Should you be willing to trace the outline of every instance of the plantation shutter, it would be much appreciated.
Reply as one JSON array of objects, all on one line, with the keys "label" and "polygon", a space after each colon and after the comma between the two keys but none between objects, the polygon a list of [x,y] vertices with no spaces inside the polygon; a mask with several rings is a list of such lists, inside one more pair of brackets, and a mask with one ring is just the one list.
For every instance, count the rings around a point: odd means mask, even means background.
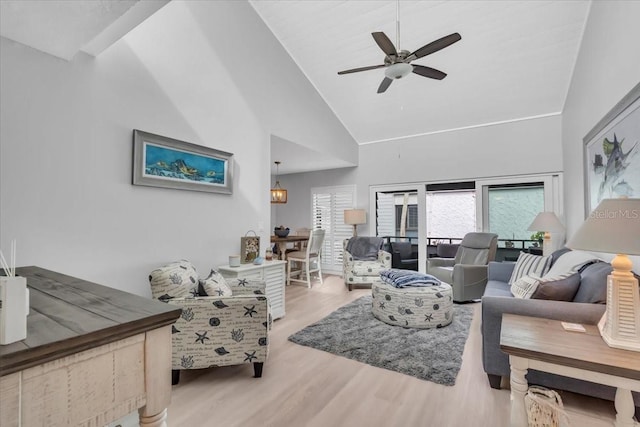
[{"label": "plantation shutter", "polygon": [[355,198],[355,186],[341,186],[335,187],[312,188],[312,225],[314,229],[319,228],[325,230],[325,238],[322,251],[322,270],[328,272],[339,272],[342,270],[343,250],[343,240],[351,237],[353,233],[352,226],[344,223],[344,209],[353,209]]},{"label": "plantation shutter", "polygon": [[376,230],[377,236],[394,236],[396,233],[395,222],[395,212],[394,193],[388,193],[376,192],[376,222],[377,228]]}]

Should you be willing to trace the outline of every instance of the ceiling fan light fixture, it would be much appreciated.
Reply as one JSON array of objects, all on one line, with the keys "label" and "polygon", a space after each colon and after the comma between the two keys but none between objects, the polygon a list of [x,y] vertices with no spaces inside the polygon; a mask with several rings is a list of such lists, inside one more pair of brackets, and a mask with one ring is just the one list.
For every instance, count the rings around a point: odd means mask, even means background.
[{"label": "ceiling fan light fixture", "polygon": [[408,75],[412,72],[413,66],[407,63],[396,63],[387,67],[385,71],[385,77],[392,79],[399,79]]}]

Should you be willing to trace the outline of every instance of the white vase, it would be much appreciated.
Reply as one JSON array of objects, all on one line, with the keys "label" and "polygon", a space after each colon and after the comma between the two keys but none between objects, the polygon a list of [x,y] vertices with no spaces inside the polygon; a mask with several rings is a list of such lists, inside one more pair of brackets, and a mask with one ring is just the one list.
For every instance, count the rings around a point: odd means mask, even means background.
[{"label": "white vase", "polygon": [[25,339],[27,334],[27,315],[29,311],[29,298],[25,277],[9,277],[1,276],[0,281],[0,345],[5,345]]}]

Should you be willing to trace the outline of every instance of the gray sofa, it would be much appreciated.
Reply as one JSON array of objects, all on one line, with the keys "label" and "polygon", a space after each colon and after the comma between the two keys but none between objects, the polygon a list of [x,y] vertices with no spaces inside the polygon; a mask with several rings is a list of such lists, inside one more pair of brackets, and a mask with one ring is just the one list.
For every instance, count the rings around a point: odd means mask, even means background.
[{"label": "gray sofa", "polygon": [[[500,350],[500,339],[502,315],[507,313],[587,324],[597,324],[605,311],[606,293],[606,277],[611,270],[610,264],[603,262],[598,262],[587,265],[580,270],[580,286],[573,301],[560,301],[536,299],[525,299],[515,298],[510,291],[509,281],[515,264],[514,262],[490,262],[488,269],[488,280],[482,300],[482,320],[483,366],[492,388],[500,389],[501,378],[510,376],[509,356]],[[528,382],[554,389],[564,390],[614,401],[615,390],[611,387],[534,370],[530,370],[527,375]],[[640,416],[640,393],[634,393],[636,416]],[[554,254],[554,262],[563,252],[559,251]],[[590,302],[576,302],[581,300]]]}]

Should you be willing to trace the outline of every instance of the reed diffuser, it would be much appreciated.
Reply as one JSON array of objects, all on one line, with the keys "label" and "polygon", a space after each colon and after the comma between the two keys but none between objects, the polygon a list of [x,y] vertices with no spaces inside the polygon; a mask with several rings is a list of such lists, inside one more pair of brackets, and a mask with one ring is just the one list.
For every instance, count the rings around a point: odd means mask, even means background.
[{"label": "reed diffuser", "polygon": [[29,309],[29,301],[28,290],[26,284],[26,278],[17,276],[15,272],[16,250],[16,242],[15,239],[11,241],[11,250],[10,263],[7,262],[1,250],[0,253],[0,262],[5,275],[0,277],[0,345],[10,344],[25,339],[27,335],[27,317]]}]

